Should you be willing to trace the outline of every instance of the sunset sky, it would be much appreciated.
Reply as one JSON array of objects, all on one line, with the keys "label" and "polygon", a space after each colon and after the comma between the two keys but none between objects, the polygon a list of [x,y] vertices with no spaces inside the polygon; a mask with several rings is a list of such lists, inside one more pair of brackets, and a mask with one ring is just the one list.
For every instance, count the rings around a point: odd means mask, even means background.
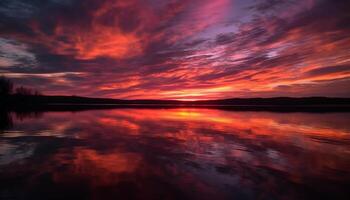
[{"label": "sunset sky", "polygon": [[350,97],[350,0],[344,0],[30,0],[0,0],[0,74],[9,78],[19,85],[35,88],[49,95],[74,95],[94,97],[107,97],[125,99],[180,99],[187,100],[231,98],[235,97],[316,96]]}]

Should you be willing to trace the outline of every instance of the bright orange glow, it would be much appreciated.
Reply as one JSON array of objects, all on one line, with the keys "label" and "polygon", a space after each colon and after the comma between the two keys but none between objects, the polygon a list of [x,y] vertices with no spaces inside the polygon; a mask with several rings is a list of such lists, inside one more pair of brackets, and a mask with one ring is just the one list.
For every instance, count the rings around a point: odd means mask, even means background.
[{"label": "bright orange glow", "polygon": [[222,92],[227,92],[232,91],[232,88],[229,86],[225,86],[223,87],[205,88],[199,89],[195,89],[181,90],[175,91],[163,92],[160,94],[170,99],[181,100],[191,101],[200,100],[204,100],[212,98],[218,95]]}]

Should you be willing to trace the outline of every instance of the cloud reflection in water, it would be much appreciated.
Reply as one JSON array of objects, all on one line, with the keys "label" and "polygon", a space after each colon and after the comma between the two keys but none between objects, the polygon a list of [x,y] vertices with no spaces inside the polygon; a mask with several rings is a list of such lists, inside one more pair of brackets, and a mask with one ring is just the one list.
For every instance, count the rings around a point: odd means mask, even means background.
[{"label": "cloud reflection in water", "polygon": [[10,197],[39,199],[43,197],[89,199],[125,198],[138,199],[230,199],[234,198],[243,199],[303,199],[332,197],[338,199],[347,199],[347,189],[350,178],[350,126],[348,125],[349,113],[327,113],[323,114],[297,113],[239,112],[204,109],[182,109],[120,109],[104,111],[88,111],[75,113],[63,112],[46,113],[36,118],[14,118],[13,127],[2,131],[0,137],[0,197]]}]

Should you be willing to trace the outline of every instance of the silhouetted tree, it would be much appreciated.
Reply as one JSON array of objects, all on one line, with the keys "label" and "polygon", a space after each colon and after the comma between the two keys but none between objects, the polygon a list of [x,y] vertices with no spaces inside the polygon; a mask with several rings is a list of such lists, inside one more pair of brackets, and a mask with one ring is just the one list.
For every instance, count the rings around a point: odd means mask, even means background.
[{"label": "silhouetted tree", "polygon": [[37,90],[34,90],[34,95],[37,96],[42,96],[43,94]]},{"label": "silhouetted tree", "polygon": [[2,131],[7,129],[11,128],[13,124],[12,117],[10,114],[10,113],[0,109],[0,135]]},{"label": "silhouetted tree", "polygon": [[1,78],[0,76],[0,96],[4,96],[9,95],[13,93],[13,83],[8,79],[2,76]]},{"label": "silhouetted tree", "polygon": [[17,88],[16,87],[15,94],[19,95],[26,96],[34,95],[34,91],[32,89],[21,86]]}]

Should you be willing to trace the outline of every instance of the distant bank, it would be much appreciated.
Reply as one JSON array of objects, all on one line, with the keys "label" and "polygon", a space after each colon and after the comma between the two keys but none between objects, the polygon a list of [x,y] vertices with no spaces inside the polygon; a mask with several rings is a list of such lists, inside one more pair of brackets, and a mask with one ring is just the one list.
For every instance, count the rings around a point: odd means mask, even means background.
[{"label": "distant bank", "polygon": [[164,108],[183,107],[206,108],[212,108],[236,110],[259,110],[282,111],[290,112],[297,111],[329,112],[327,111],[346,112],[350,112],[350,98],[311,97],[295,98],[287,97],[265,98],[237,98],[217,100],[189,101],[165,100],[126,100],[102,98],[92,98],[73,96],[54,96],[32,95],[9,95],[1,97],[0,102],[1,109],[12,110],[73,110],[96,109],[121,108]]}]

